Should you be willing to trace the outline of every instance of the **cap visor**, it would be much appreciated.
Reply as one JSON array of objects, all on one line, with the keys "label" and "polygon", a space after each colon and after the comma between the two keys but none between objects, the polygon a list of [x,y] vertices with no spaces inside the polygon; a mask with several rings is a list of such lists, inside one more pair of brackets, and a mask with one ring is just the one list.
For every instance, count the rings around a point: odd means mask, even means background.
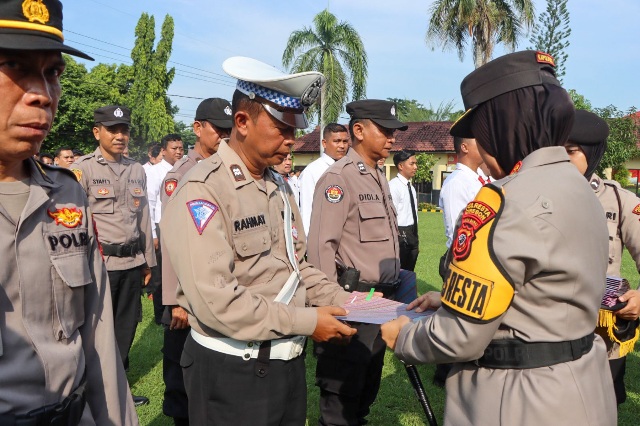
[{"label": "cap visor", "polygon": [[130,123],[126,121],[120,120],[114,120],[110,121],[101,122],[98,124],[102,124],[102,125],[107,127],[116,125],[121,124],[125,124],[129,126],[130,126]]},{"label": "cap visor", "polygon": [[58,51],[89,60],[94,60],[94,58],[76,49],[66,45],[59,41],[48,37],[35,34],[18,34],[6,31],[2,31],[0,34],[0,49],[15,50],[27,50]]},{"label": "cap visor", "polygon": [[279,121],[289,126],[301,129],[304,129],[308,127],[308,123],[304,112],[299,113],[286,111],[281,111],[263,102],[262,105],[267,112],[273,117]]},{"label": "cap visor", "polygon": [[398,120],[392,119],[374,119],[372,118],[371,120],[380,126],[387,129],[395,129],[403,131],[405,131],[408,129],[408,125]]},{"label": "cap visor", "polygon": [[466,111],[463,115],[456,120],[450,129],[450,135],[457,137],[468,138],[475,138],[470,128],[471,124],[471,119],[472,113],[478,106],[474,106]]}]

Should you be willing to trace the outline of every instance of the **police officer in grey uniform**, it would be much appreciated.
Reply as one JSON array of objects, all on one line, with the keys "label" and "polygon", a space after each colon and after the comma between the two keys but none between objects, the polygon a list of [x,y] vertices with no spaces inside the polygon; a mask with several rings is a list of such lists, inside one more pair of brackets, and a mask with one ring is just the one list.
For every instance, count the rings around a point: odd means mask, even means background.
[{"label": "police officer in grey uniform", "polygon": [[137,425],[138,421],[115,342],[112,312],[103,308],[111,303],[106,269],[102,260],[92,220],[92,212],[84,193],[69,170],[37,163],[33,158],[47,135],[55,115],[61,93],[60,76],[65,67],[61,52],[89,59],[87,55],[63,44],[62,25],[62,4],[57,0],[32,1],[4,1],[0,7],[0,161],[0,254],[2,261],[0,272],[0,425]]},{"label": "police officer in grey uniform", "polygon": [[343,340],[357,331],[339,321],[333,316],[347,314],[340,306],[351,296],[305,260],[306,241],[299,212],[290,187],[268,167],[281,163],[294,143],[294,129],[307,127],[304,110],[315,102],[324,79],[320,73],[308,72],[289,75],[251,58],[235,57],[223,62],[223,69],[238,80],[232,103],[233,125],[229,140],[220,142],[218,152],[194,166],[178,185],[167,205],[161,221],[161,229],[172,265],[178,277],[177,303],[187,311],[191,328],[181,359],[189,404],[189,419],[192,424],[243,425],[303,425],[306,418],[306,388],[303,350],[306,335],[318,341]]},{"label": "police officer in grey uniform", "polygon": [[[166,246],[172,242],[165,240],[161,244],[162,258],[162,298],[165,309],[162,321],[164,326],[163,361],[163,376],[165,387],[163,406],[164,414],[173,418],[176,426],[188,425],[188,400],[185,388],[180,360],[185,342],[190,331],[187,313],[183,308],[178,305],[176,297],[177,278],[168,256]],[[232,125],[231,116],[231,106],[228,101],[218,98],[209,98],[201,102],[197,109],[193,129],[196,136],[196,142],[194,148],[190,149],[187,156],[177,162],[174,166],[166,175],[160,191],[162,211],[184,175],[199,162],[215,154],[222,139],[229,136],[230,129]]]},{"label": "police officer in grey uniform", "polygon": [[[100,145],[93,153],[82,157],[72,165],[72,169],[87,194],[97,226],[103,255],[108,272],[112,298],[116,338],[125,369],[128,369],[128,356],[138,323],[142,318],[141,294],[143,283],[147,284],[150,278],[150,268],[156,265],[146,189],[146,176],[141,164],[121,154],[129,141],[130,110],[123,106],[104,106],[94,111],[95,125],[92,132]],[[135,396],[136,405],[148,404],[148,398]]]},{"label": "police officer in grey uniform", "polygon": [[[400,270],[397,216],[386,177],[376,163],[388,156],[395,140],[394,130],[407,130],[407,125],[397,120],[394,102],[379,100],[362,100],[347,104],[346,109],[351,118],[349,126],[353,146],[344,157],[329,167],[316,184],[309,235],[308,259],[334,281],[338,279],[337,263],[359,271],[359,281],[351,285],[351,290],[368,291],[373,288],[391,298],[400,284]],[[357,326],[358,333],[347,346],[321,344],[316,346],[317,359],[316,383],[321,389],[320,405],[321,416],[319,421],[320,425],[363,425],[379,389],[385,350],[378,325],[362,324]]]},{"label": "police officer in grey uniform", "polygon": [[[576,110],[576,118],[568,142],[565,146],[571,161],[586,178],[590,180],[590,184],[603,207],[607,223],[609,247],[607,276],[621,277],[622,248],[626,247],[640,271],[640,201],[635,194],[623,188],[615,181],[601,179],[595,172],[605,152],[609,128],[606,121],[590,111]],[[626,305],[613,312],[607,309],[600,310],[597,332],[606,343],[617,403],[620,404],[626,401],[626,392],[624,380],[626,365],[626,355],[632,350],[637,339],[638,317],[640,313],[640,291],[630,289],[619,297],[619,301]]]},{"label": "police officer in grey uniform", "polygon": [[432,316],[413,324],[404,316],[382,326],[383,337],[399,358],[410,363],[456,362],[446,382],[445,425],[615,425],[617,416],[611,376],[607,369],[605,344],[593,331],[603,293],[607,264],[607,232],[601,206],[583,177],[569,161],[564,145],[569,135],[574,118],[573,102],[555,77],[553,57],[541,52],[523,51],[500,57],[477,69],[463,80],[461,90],[467,112],[450,128],[453,136],[476,138],[482,156],[496,181],[484,186],[467,206],[458,220],[450,253],[451,257],[440,298],[431,293],[420,297],[416,303],[420,308],[442,306]]}]

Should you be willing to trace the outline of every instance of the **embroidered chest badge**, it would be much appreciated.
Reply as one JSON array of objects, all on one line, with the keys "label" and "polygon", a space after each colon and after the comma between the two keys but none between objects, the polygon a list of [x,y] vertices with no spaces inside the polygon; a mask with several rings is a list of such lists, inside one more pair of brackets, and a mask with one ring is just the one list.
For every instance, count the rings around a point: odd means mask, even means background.
[{"label": "embroidered chest badge", "polygon": [[71,208],[65,208],[58,209],[53,212],[49,210],[47,212],[49,216],[55,220],[56,225],[62,225],[68,228],[74,228],[80,225],[82,220],[82,211],[75,207]]},{"label": "embroidered chest badge", "polygon": [[105,188],[100,188],[97,192],[98,194],[103,196],[109,194],[109,190]]},{"label": "embroidered chest badge", "polygon": [[209,222],[214,216],[217,211],[219,210],[218,206],[206,200],[199,199],[197,200],[193,200],[186,203],[190,214],[199,233],[201,235]]},{"label": "embroidered chest badge", "polygon": [[640,204],[636,205],[632,211],[633,214],[640,215]]},{"label": "embroidered chest badge", "polygon": [[472,243],[478,230],[492,219],[496,214],[493,208],[483,202],[477,201],[472,201],[466,207],[461,219],[461,223],[457,231],[455,239],[453,242],[453,255],[456,260],[460,261],[466,259],[469,255]]},{"label": "embroidered chest badge", "polygon": [[332,185],[328,187],[327,187],[325,191],[325,196],[327,200],[331,203],[337,203],[341,201],[343,199],[344,193],[343,189],[340,186],[336,185]]},{"label": "embroidered chest badge", "polygon": [[165,180],[165,182],[164,189],[167,196],[171,196],[177,187],[178,182],[177,179],[170,178],[172,179],[170,179]]}]

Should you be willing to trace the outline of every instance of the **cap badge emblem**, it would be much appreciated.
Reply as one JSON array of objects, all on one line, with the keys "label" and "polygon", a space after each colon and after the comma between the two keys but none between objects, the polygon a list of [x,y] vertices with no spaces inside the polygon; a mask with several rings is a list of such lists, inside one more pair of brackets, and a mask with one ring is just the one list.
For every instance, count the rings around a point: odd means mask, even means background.
[{"label": "cap badge emblem", "polygon": [[224,113],[229,116],[233,115],[232,114],[232,111],[230,107],[228,106],[227,105],[224,109]]},{"label": "cap badge emblem", "polygon": [[43,4],[43,0],[25,0],[22,4],[22,10],[25,17],[31,22],[38,22],[42,24],[46,24],[49,20],[49,12],[45,4]]},{"label": "cap badge emblem", "polygon": [[323,78],[318,78],[307,88],[300,98],[302,105],[307,108],[314,104],[320,94],[320,91],[323,84]]},{"label": "cap badge emblem", "polygon": [[55,220],[56,225],[62,225],[68,228],[74,228],[78,226],[81,222],[83,216],[82,211],[75,207],[71,208],[65,208],[67,207],[53,211],[47,210],[48,215]]},{"label": "cap badge emblem", "polygon": [[120,108],[116,108],[113,113],[114,116],[118,118],[122,118],[124,114],[122,110]]},{"label": "cap badge emblem", "polygon": [[396,114],[396,109],[394,104],[393,106],[392,106],[390,111],[391,115],[395,116]]}]

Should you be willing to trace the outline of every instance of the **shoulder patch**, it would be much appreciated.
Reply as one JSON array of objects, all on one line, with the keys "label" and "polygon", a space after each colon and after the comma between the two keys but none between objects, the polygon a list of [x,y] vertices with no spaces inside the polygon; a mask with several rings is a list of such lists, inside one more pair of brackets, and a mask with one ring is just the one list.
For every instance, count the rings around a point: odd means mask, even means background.
[{"label": "shoulder patch", "polygon": [[363,162],[362,163],[361,161],[357,163],[357,166],[360,172],[362,173],[366,173],[367,171],[367,170]]},{"label": "shoulder patch", "polygon": [[640,215],[640,204],[636,205],[632,211],[633,214]]},{"label": "shoulder patch", "polygon": [[193,200],[186,203],[190,214],[199,233],[201,235],[209,222],[214,216],[219,209],[218,206],[207,200],[197,199],[198,200]]},{"label": "shoulder patch", "polygon": [[82,177],[83,173],[84,172],[80,169],[76,168],[72,168],[71,170],[74,174],[77,180],[80,181]]},{"label": "shoulder patch", "polygon": [[344,193],[343,189],[340,186],[336,185],[331,185],[326,188],[325,193],[325,198],[331,203],[338,203],[343,199]]},{"label": "shoulder patch", "polygon": [[492,234],[503,208],[504,198],[500,189],[488,184],[481,189],[475,200],[470,203],[463,213],[460,226],[456,230],[452,248],[453,258],[445,277],[441,294],[443,307],[455,314],[471,321],[485,323],[493,320],[503,314],[509,307],[515,293],[511,280],[494,255],[492,243]]},{"label": "shoulder patch", "polygon": [[164,190],[167,196],[171,196],[175,190],[177,186],[178,182],[178,180],[174,178],[169,178],[171,179],[166,179],[164,183]]},{"label": "shoulder patch", "polygon": [[246,178],[240,166],[236,164],[231,164],[230,169],[235,180],[237,182],[246,180]]}]

